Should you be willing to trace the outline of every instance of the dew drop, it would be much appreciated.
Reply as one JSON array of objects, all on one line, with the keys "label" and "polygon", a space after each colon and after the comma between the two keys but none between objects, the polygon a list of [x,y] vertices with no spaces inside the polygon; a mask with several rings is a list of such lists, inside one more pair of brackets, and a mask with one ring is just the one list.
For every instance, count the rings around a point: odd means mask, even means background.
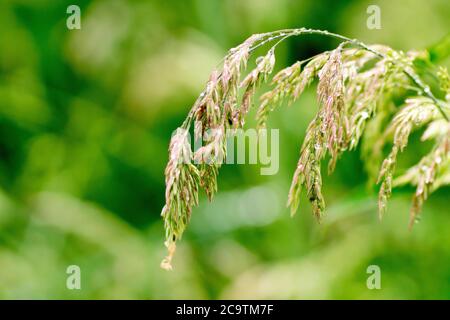
[{"label": "dew drop", "polygon": [[362,119],[364,120],[368,118],[369,118],[369,113],[365,111],[364,110],[361,114]]}]

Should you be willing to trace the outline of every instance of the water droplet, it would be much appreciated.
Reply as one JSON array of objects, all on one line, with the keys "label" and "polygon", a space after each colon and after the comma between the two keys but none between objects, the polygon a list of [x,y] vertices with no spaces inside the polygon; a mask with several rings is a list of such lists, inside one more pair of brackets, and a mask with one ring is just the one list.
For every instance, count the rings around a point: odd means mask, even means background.
[{"label": "water droplet", "polygon": [[368,118],[369,118],[369,113],[365,111],[364,110],[361,114],[362,119],[364,120]]}]

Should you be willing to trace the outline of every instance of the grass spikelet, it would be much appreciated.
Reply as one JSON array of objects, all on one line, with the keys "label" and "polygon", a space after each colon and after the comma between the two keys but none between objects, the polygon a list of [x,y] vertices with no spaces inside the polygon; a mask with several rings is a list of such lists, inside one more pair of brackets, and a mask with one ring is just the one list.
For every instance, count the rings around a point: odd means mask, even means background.
[{"label": "grass spikelet", "polygon": [[293,216],[298,209],[300,194],[303,186],[305,186],[308,199],[312,205],[314,214],[319,221],[325,207],[325,202],[321,191],[322,185],[322,180],[320,166],[321,161],[325,154],[324,146],[325,142],[318,126],[320,126],[320,120],[318,117],[309,124],[307,132],[302,148],[300,157],[292,181],[288,197],[288,201],[287,205],[291,208],[291,215]]},{"label": "grass spikelet", "polygon": [[166,245],[169,250],[169,254],[164,261],[165,268],[170,268],[170,264],[171,258],[175,249],[175,241],[181,238],[185,228],[189,221],[191,215],[192,207],[198,204],[199,170],[191,163],[192,157],[191,147],[187,138],[188,134],[187,130],[179,128],[171,140],[169,148],[169,161],[166,167],[165,173],[166,179],[166,203],[162,210],[161,214],[163,218],[166,232]]},{"label": "grass spikelet", "polygon": [[450,125],[444,121],[437,120],[430,124],[422,137],[422,140],[435,139],[435,145],[430,153],[421,158],[418,164],[411,168],[404,174],[394,180],[394,186],[402,185],[409,183],[416,186],[416,190],[412,202],[412,206],[410,212],[410,221],[409,226],[412,227],[418,216],[422,208],[424,201],[428,198],[429,194],[444,184],[450,184],[450,180],[445,180],[445,175],[448,175],[448,170],[450,166]]},{"label": "grass spikelet", "polygon": [[317,88],[317,94],[321,109],[319,112],[320,122],[320,129],[321,133],[324,137],[324,141],[327,149],[331,157],[329,164],[329,172],[333,171],[341,148],[344,147],[345,139],[347,128],[346,114],[344,112],[344,88],[342,64],[341,47],[333,51],[328,60],[319,73],[319,82]]},{"label": "grass spikelet", "polygon": [[397,159],[398,153],[404,150],[408,143],[409,136],[414,127],[419,127],[423,125],[439,115],[439,113],[435,105],[431,99],[423,97],[414,97],[406,100],[406,106],[395,116],[387,133],[388,134],[394,132],[393,146],[389,156],[384,160],[379,174],[378,183],[382,183],[379,194],[379,212],[381,218],[386,210],[386,203],[391,194],[393,176]]},{"label": "grass spikelet", "polygon": [[217,189],[217,181],[218,171],[226,157],[226,143],[225,128],[221,126],[209,131],[206,135],[207,144],[196,151],[194,157],[195,163],[200,164],[199,168],[200,172],[200,185],[206,193],[209,200],[211,201]]},{"label": "grass spikelet", "polygon": [[252,102],[252,98],[255,93],[256,88],[261,81],[266,81],[268,75],[270,75],[273,70],[275,64],[275,60],[274,47],[263,57],[259,57],[257,60],[257,65],[255,69],[251,71],[241,83],[240,87],[245,89],[242,100],[240,109],[237,116],[242,127],[244,124],[245,115],[247,114],[249,109]]}]

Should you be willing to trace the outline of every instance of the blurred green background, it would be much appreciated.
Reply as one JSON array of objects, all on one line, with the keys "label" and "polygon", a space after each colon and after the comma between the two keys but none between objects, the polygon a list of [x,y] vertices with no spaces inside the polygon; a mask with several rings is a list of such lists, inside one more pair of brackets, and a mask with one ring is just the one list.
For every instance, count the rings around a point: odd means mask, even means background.
[{"label": "blurred green background", "polygon": [[[190,226],[178,247],[172,273],[159,269],[159,263],[166,253],[163,244],[164,234],[160,211],[164,203],[164,170],[171,133],[182,121],[213,69],[228,50],[252,34],[279,29],[303,26],[330,30],[371,43],[381,43],[403,50],[428,48],[449,33],[450,2],[446,0],[385,1],[249,0],[179,0],[151,1],[97,0],[93,1],[1,0],[0,5],[0,298],[128,299],[295,298],[375,299],[388,298],[450,298],[450,241],[449,188],[444,188],[432,195],[424,207],[422,219],[410,233],[407,228],[412,187],[395,191],[384,221],[378,222],[375,189],[366,189],[366,177],[358,152],[344,155],[333,175],[324,177],[324,191],[328,207],[323,224],[316,224],[305,198],[298,214],[291,219],[285,202],[306,126],[316,110],[314,91],[310,89],[293,107],[279,109],[268,123],[271,128],[280,128],[280,172],[273,176],[260,176],[257,165],[225,165],[219,177],[219,193],[211,204],[202,197],[200,206],[194,210]],[[312,36],[288,40],[277,49],[277,68],[337,45],[334,40]],[[73,263],[81,268],[81,290],[67,290],[66,285],[66,268]],[[380,5],[382,30],[370,30],[366,28],[367,8],[370,4]],[[379,264],[382,274],[382,290],[368,290],[366,267]],[[431,146],[418,144],[414,134],[411,148],[401,158],[404,163],[415,163]],[[66,9],[70,3],[81,7],[81,30],[68,30]],[[450,66],[448,57],[438,63]]]}]

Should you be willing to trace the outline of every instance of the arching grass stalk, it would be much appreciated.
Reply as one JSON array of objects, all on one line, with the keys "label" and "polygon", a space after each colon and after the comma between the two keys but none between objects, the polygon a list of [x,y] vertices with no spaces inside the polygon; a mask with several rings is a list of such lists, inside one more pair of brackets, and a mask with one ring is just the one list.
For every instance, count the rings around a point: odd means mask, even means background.
[{"label": "arching grass stalk", "polygon": [[[227,132],[244,126],[246,116],[254,101],[256,88],[271,77],[275,62],[275,48],[283,41],[292,36],[311,34],[333,37],[342,41],[337,48],[295,63],[278,72],[272,79],[273,88],[261,95],[257,115],[258,128],[264,127],[271,112],[285,100],[295,101],[314,80],[318,79],[317,91],[319,110],[309,125],[289,192],[288,203],[293,214],[297,211],[301,191],[305,190],[316,217],[320,219],[325,208],[325,202],[322,194],[321,161],[329,155],[328,172],[332,172],[340,155],[345,151],[354,149],[362,141],[362,156],[366,169],[371,177],[378,176],[379,192],[379,212],[381,217],[384,212],[393,187],[400,184],[409,183],[416,186],[411,212],[410,225],[414,222],[430,192],[450,182],[450,124],[449,120],[450,78],[446,69],[440,68],[437,73],[434,67],[427,71],[435,73],[446,100],[437,99],[429,87],[418,75],[415,62],[424,59],[430,65],[426,53],[414,51],[405,53],[380,45],[367,45],[360,41],[327,31],[301,28],[281,30],[252,36],[224,56],[222,68],[213,71],[206,87],[195,102],[186,119],[172,138],[169,149],[170,156],[166,169],[166,204],[162,211],[166,233],[166,243],[169,253],[160,266],[170,270],[176,241],[180,239],[189,221],[193,206],[197,205],[199,189],[204,189],[210,201],[217,189],[217,175],[222,163],[217,157],[227,155],[225,147]],[[407,147],[410,132],[421,127],[426,127],[423,140],[434,139],[434,149],[401,176],[394,177],[397,155]],[[272,43],[265,55],[257,59],[256,67],[242,78],[249,57],[255,50]],[[187,136],[194,120],[196,124],[194,131],[196,136],[206,138],[205,146],[193,153]],[[401,88],[406,92],[404,104],[392,109],[392,95]],[[388,142],[392,143],[391,151],[383,161],[383,148]],[[205,130],[213,130],[214,134],[205,135]]]}]

